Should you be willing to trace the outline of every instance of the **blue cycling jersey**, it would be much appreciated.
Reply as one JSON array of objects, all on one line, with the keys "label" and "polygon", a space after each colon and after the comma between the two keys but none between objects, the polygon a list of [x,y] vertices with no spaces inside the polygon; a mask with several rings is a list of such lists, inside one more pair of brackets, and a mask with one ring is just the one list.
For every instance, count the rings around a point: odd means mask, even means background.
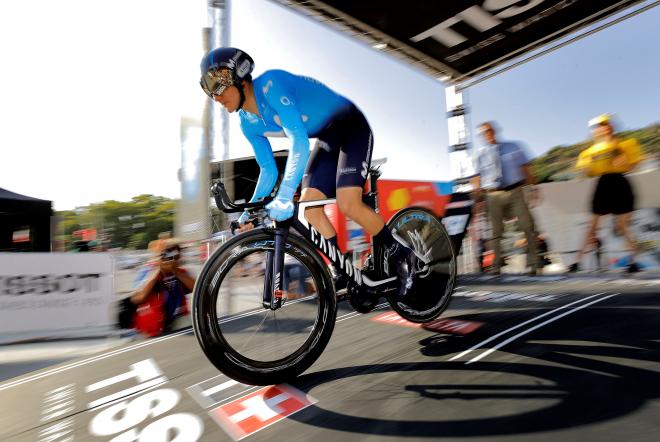
[{"label": "blue cycling jersey", "polygon": [[309,137],[315,137],[338,116],[354,107],[351,101],[340,95],[313,78],[295,75],[282,70],[270,70],[253,80],[253,88],[260,117],[244,110],[239,111],[242,131],[253,147],[256,159],[261,170],[255,191],[251,201],[255,201],[270,194],[277,180],[278,173],[268,138],[272,136],[287,136],[292,142],[279,194],[291,199],[300,182],[310,154],[309,147]]}]

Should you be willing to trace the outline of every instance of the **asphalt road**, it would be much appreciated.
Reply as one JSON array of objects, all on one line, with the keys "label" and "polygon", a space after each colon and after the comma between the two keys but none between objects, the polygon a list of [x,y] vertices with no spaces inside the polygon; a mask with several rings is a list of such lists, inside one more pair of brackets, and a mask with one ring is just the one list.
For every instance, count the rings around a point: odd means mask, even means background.
[{"label": "asphalt road", "polygon": [[304,374],[286,386],[254,387],[235,383],[217,371],[205,358],[190,330],[159,338],[140,342],[17,377],[0,384],[0,440],[17,441],[113,440],[175,441],[270,440],[332,441],[375,440],[576,440],[658,441],[660,406],[660,280],[611,277],[607,279],[553,278],[501,278],[497,280],[464,278],[436,331],[402,321],[385,306],[367,315],[355,314],[342,302],[333,337],[321,358]]}]

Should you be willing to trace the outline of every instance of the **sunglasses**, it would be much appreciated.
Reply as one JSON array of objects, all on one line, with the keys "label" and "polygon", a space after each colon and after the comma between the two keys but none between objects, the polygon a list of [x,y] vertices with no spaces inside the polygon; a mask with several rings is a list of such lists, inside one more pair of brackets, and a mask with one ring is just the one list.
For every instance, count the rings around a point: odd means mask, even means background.
[{"label": "sunglasses", "polygon": [[600,127],[610,127],[610,123],[608,122],[599,122],[601,123],[597,123],[590,126],[591,129],[594,129]]},{"label": "sunglasses", "polygon": [[200,84],[204,92],[211,98],[221,95],[225,90],[233,85],[233,81],[230,70],[225,68],[225,69],[212,70],[203,75],[200,80]]},{"label": "sunglasses", "polygon": [[180,253],[178,249],[170,249],[163,251],[161,254],[161,260],[164,261],[171,261],[176,260],[180,257]]}]

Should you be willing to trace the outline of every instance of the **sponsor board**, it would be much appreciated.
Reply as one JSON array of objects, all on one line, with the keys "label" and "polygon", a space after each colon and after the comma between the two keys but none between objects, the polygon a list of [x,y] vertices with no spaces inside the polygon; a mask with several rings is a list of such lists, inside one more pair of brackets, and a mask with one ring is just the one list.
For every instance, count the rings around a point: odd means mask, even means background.
[{"label": "sponsor board", "polygon": [[114,313],[113,264],[110,255],[99,253],[72,254],[68,253],[0,253],[0,344],[27,339],[55,337],[65,335],[87,335],[99,329],[109,330],[115,322]]}]

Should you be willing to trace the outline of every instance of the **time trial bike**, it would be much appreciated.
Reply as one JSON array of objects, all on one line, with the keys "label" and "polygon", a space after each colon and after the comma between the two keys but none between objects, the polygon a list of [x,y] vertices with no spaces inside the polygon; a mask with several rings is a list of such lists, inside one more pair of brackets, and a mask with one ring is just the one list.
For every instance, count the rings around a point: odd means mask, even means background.
[{"label": "time trial bike", "polygon": [[[388,267],[388,263],[380,244],[372,242],[371,252],[361,265],[334,247],[306,220],[304,214],[306,209],[336,203],[335,199],[297,202],[293,218],[284,222],[269,222],[265,206],[269,200],[243,204],[234,203],[229,197],[223,184],[219,182],[212,187],[212,194],[219,209],[227,213],[250,211],[256,228],[238,235],[221,245],[207,260],[200,273],[194,289],[192,316],[195,335],[205,355],[218,369],[231,378],[246,384],[267,385],[290,381],[311,366],[323,352],[333,332],[338,309],[335,283],[342,279],[347,287],[340,291],[356,311],[363,313],[370,312],[384,295],[393,310],[409,321],[421,323],[435,319],[446,309],[454,289],[456,274],[456,259],[451,240],[441,220],[425,207],[407,207],[394,214],[387,224],[396,238],[415,251],[416,259],[412,286],[403,299],[399,294],[399,278]],[[368,191],[364,195],[364,202],[378,211],[377,182],[380,173],[376,167],[369,170]]]}]

